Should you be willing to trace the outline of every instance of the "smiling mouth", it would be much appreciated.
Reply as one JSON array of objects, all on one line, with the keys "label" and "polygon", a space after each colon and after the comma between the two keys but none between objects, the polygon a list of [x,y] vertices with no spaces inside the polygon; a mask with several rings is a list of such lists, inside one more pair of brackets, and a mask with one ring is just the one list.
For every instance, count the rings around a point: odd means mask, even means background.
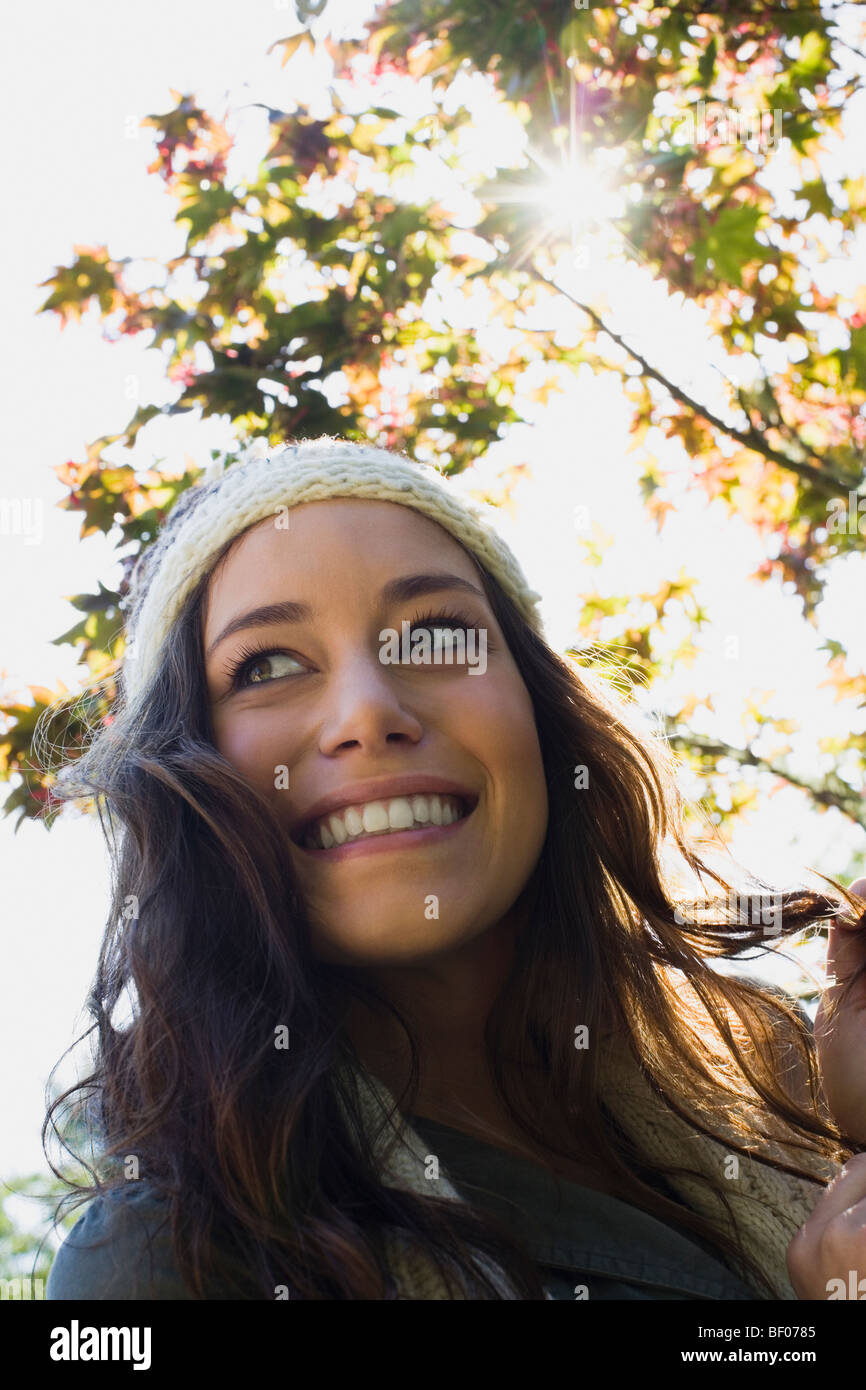
[{"label": "smiling mouth", "polygon": [[[433,839],[459,825],[471,816],[478,804],[478,797],[467,798],[449,795],[436,798],[437,808],[423,819],[416,818],[413,824],[365,828],[358,818],[341,816],[335,825],[330,817],[312,826],[301,826],[292,836],[294,844],[310,853],[319,855],[334,854],[357,845],[381,843],[395,836],[406,841],[420,837]],[[429,795],[426,799],[429,806]]]}]

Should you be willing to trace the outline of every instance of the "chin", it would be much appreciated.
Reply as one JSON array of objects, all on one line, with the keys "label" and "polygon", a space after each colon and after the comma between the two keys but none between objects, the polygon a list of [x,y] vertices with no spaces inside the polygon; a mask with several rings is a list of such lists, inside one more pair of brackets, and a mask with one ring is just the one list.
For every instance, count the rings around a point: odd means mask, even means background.
[{"label": "chin", "polygon": [[355,924],[347,931],[344,921],[339,932],[315,926],[312,933],[312,948],[319,958],[330,963],[363,966],[406,966],[418,964],[460,944],[462,937],[453,938],[435,930],[439,924],[435,921],[423,922],[408,933],[405,915],[400,924],[389,928],[383,928],[381,918]]}]

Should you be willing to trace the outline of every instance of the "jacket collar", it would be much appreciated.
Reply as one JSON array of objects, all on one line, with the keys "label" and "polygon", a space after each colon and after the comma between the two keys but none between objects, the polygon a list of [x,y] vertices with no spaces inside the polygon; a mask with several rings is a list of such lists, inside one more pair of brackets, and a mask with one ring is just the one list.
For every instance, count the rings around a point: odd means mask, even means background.
[{"label": "jacket collar", "polygon": [[[840,1165],[823,1156],[786,1146],[783,1122],[770,1120],[757,1097],[731,1098],[724,1115],[703,1116],[694,1108],[692,1121],[674,1112],[658,1095],[626,1043],[610,1036],[603,1044],[600,1093],[607,1110],[636,1147],[642,1163],[656,1169],[683,1168],[686,1174],[665,1172],[665,1178],[690,1209],[704,1215],[731,1234],[739,1234],[745,1249],[757,1256],[779,1299],[797,1300],[787,1272],[787,1248],[797,1229],[806,1221],[823,1190],[823,1182],[837,1175]],[[392,1186],[455,1201],[463,1200],[447,1176],[441,1173],[434,1187],[425,1175],[426,1144],[401,1114],[392,1093],[363,1066],[355,1071],[364,1122],[382,1164],[383,1181]],[[732,1153],[724,1141],[742,1142],[736,1123],[738,1113],[765,1135],[760,1154],[745,1156]],[[815,1173],[815,1181],[781,1172],[763,1160],[765,1156],[807,1168]],[[730,1212],[714,1189],[701,1179],[724,1177],[732,1171],[726,1192]],[[721,1141],[703,1134],[697,1125],[706,1124],[722,1136]],[[766,1298],[766,1292],[755,1284],[754,1297]],[[748,1270],[741,1277],[751,1286]]]}]

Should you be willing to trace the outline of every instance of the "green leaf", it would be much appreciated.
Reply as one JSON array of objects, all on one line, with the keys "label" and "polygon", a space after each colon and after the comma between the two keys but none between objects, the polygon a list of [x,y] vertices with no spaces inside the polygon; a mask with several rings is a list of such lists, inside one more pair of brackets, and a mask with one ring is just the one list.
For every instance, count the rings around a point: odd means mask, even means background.
[{"label": "green leaf", "polygon": [[188,247],[204,237],[213,227],[227,218],[237,205],[237,201],[233,193],[218,184],[192,197],[184,204],[176,215],[175,221],[181,223],[185,221],[189,223]]},{"label": "green leaf", "polygon": [[805,200],[809,203],[810,213],[820,213],[831,218],[837,210],[822,179],[804,183],[801,187],[796,196]]},{"label": "green leaf", "polygon": [[710,260],[713,264],[713,280],[735,285],[743,285],[742,274],[744,266],[758,260],[767,260],[771,250],[755,240],[755,233],[763,215],[760,209],[750,205],[725,206],[712,221],[701,207],[698,214],[705,234],[693,246],[696,271],[706,272]]},{"label": "green leaf", "polygon": [[705,90],[709,91],[714,76],[717,52],[717,43],[714,36],[702,54],[698,62],[697,69],[699,78]]},{"label": "green leaf", "polygon": [[800,54],[795,63],[791,73],[796,77],[803,77],[814,76],[826,67],[829,48],[829,41],[827,37],[813,30],[802,39]]},{"label": "green leaf", "polygon": [[852,372],[857,386],[861,389],[866,389],[866,325],[850,329],[850,347],[840,353],[842,364],[843,375],[847,377]]}]

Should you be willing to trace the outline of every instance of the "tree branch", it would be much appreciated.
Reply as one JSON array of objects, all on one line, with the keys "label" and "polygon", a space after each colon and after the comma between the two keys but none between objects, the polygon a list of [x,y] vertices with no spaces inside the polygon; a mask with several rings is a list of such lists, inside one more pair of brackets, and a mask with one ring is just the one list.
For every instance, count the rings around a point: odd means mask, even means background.
[{"label": "tree branch", "polygon": [[644,376],[648,376],[664,387],[672,397],[694,414],[704,419],[715,429],[779,466],[796,474],[808,482],[820,492],[833,497],[844,496],[859,485],[860,478],[853,475],[839,475],[831,471],[820,456],[809,451],[813,464],[800,462],[772,448],[754,428],[746,432],[729,425],[674,384],[606,324],[596,311],[556,284],[532,265],[531,272],[542,283],[556,292],[562,294],[586,314],[597,328],[605,333],[638,363]]},{"label": "tree branch", "polygon": [[752,766],[767,772],[808,793],[817,804],[835,808],[866,830],[866,799],[834,774],[820,780],[812,781],[794,776],[780,764],[770,762],[752,752],[750,747],[740,748],[720,740],[693,733],[683,734],[678,732],[677,720],[665,715],[664,720],[667,742],[676,750],[691,752],[697,755],[729,758],[744,766]]}]

